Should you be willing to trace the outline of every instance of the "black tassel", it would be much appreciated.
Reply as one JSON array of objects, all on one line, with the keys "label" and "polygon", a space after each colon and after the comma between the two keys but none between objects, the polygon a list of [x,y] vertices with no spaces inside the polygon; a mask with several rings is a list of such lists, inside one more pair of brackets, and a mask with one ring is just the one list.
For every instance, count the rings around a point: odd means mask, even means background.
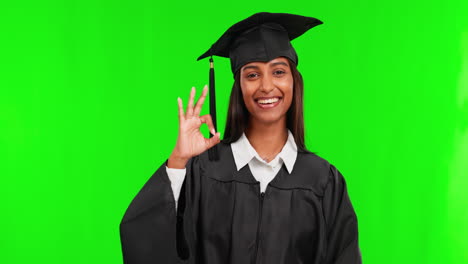
[{"label": "black tassel", "polygon": [[[209,60],[210,64],[209,77],[209,88],[210,108],[210,112],[212,119],[215,131],[217,132],[218,131],[217,127],[216,110],[215,89],[215,78],[213,61],[212,57],[211,56]],[[219,160],[218,150],[217,149],[217,145],[216,145],[208,150],[209,160],[211,161],[215,161]],[[210,132],[210,138],[214,136]]]}]

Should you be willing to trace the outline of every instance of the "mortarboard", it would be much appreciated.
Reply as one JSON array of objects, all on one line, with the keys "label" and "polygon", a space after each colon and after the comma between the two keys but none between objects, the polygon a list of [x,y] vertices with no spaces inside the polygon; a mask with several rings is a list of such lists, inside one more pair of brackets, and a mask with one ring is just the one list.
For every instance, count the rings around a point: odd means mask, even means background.
[{"label": "mortarboard", "polygon": [[[230,58],[231,65],[231,69],[234,74],[245,64],[255,61],[259,61],[266,62],[281,56],[289,59],[298,65],[298,57],[290,41],[300,36],[308,30],[323,23],[323,22],[315,18],[283,13],[273,13],[261,12],[253,15],[231,26],[210,48],[210,49],[200,56],[197,61],[210,56],[209,88],[210,106],[210,112],[215,130],[217,131],[216,115],[215,92],[214,69],[212,56],[217,56]],[[216,145],[208,151],[210,160],[218,160],[217,147]]]}]

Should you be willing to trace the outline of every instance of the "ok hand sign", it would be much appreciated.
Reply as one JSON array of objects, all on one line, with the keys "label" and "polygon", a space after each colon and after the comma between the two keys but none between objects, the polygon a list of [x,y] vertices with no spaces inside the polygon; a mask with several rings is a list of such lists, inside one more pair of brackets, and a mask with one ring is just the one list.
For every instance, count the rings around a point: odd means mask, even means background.
[{"label": "ok hand sign", "polygon": [[[202,107],[208,91],[208,87],[205,85],[202,94],[193,108],[193,102],[195,95],[195,87],[192,87],[186,113],[184,114],[182,99],[178,97],[179,115],[179,132],[176,145],[168,161],[167,167],[171,168],[177,168],[181,169],[184,168],[188,160],[193,157],[202,153],[220,142],[220,133],[215,131],[212,120],[211,115],[207,114],[202,116],[199,116]],[[213,136],[209,139],[205,138],[200,131],[200,127],[203,123],[207,124],[210,131]]]}]

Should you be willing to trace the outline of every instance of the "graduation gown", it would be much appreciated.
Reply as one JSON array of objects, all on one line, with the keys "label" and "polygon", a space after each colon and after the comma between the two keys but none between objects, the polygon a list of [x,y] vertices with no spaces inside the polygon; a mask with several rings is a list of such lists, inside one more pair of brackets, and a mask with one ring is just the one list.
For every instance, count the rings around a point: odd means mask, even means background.
[{"label": "graduation gown", "polygon": [[120,234],[124,263],[129,264],[183,263],[200,264],[315,264],[324,263],[345,264],[362,263],[358,242],[357,219],[348,195],[344,178],[336,168],[324,159],[310,152],[303,153],[299,152],[292,173],[288,173],[284,164],[275,177],[268,185],[264,193],[260,193],[260,184],[253,176],[248,165],[237,171],[230,145],[222,142],[217,145],[220,157],[219,161],[209,161],[207,151],[191,159],[187,165],[186,175],[179,199],[177,211],[169,179],[165,168],[167,161],[162,164],[145,184],[130,204],[120,224]]}]

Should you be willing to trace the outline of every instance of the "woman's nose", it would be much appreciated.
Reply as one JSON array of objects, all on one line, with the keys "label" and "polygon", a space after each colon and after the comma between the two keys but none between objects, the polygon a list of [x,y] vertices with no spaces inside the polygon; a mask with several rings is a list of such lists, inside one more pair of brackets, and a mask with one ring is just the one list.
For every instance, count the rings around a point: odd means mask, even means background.
[{"label": "woman's nose", "polygon": [[272,78],[268,77],[269,76],[264,76],[262,79],[260,90],[267,94],[271,92],[274,88],[274,86]]}]

